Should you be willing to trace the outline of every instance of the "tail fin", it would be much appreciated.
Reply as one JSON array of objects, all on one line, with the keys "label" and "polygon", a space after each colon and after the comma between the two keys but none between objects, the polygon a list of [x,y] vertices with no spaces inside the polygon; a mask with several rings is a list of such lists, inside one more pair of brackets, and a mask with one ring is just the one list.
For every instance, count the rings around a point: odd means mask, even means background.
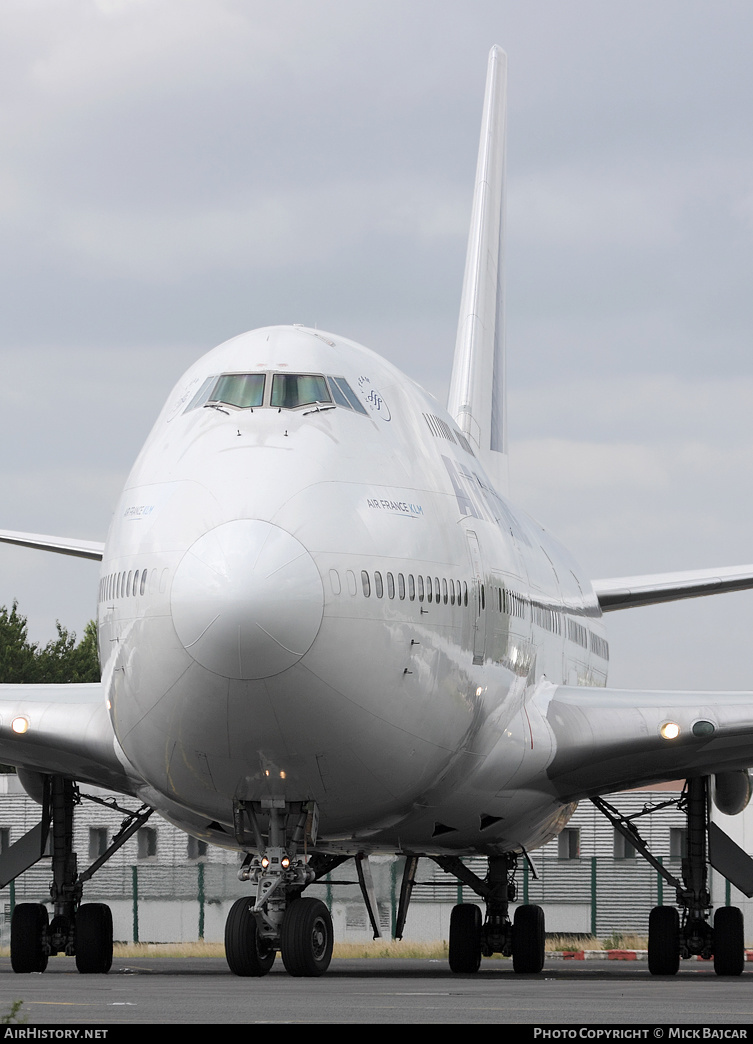
[{"label": "tail fin", "polygon": [[448,411],[473,444],[489,477],[500,492],[507,492],[507,462],[504,295],[503,283],[504,269],[503,237],[505,220],[504,203],[507,57],[496,45],[490,52],[470,231],[452,376],[448,401]]}]

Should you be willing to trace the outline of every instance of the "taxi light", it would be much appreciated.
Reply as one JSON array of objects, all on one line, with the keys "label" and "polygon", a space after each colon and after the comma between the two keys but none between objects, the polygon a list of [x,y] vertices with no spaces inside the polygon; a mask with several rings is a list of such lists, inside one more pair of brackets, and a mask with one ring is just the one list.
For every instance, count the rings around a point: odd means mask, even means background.
[{"label": "taxi light", "polygon": [[281,859],[281,865],[283,869],[287,869],[290,865],[290,861],[289,857],[285,856]]},{"label": "taxi light", "polygon": [[29,727],[28,719],[22,716],[19,716],[11,720],[11,727],[12,731],[18,734],[22,734],[26,733]]},{"label": "taxi light", "polygon": [[263,869],[267,869],[270,864],[270,860],[267,856],[263,856],[261,860],[261,865]]},{"label": "taxi light", "polygon": [[670,721],[663,724],[660,729],[660,733],[663,738],[669,740],[676,739],[680,733],[680,726],[675,722]]}]

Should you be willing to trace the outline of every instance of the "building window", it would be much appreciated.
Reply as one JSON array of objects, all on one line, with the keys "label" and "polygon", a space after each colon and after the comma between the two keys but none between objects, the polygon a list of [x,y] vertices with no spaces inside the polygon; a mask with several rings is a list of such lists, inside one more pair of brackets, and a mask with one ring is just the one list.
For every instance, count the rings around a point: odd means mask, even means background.
[{"label": "building window", "polygon": [[561,859],[578,859],[580,855],[580,830],[576,828],[564,828],[558,838],[558,857]]},{"label": "building window", "polygon": [[619,832],[615,828],[614,835],[614,859],[636,859],[636,850],[632,843]]},{"label": "building window", "polygon": [[0,827],[0,853],[7,851],[10,847],[11,844],[10,839],[10,827]]},{"label": "building window", "polygon": [[687,857],[687,828],[670,828],[670,859],[680,860]]},{"label": "building window", "polygon": [[89,827],[89,860],[93,861],[103,855],[107,849],[108,845],[108,831],[106,827]]},{"label": "building window", "polygon": [[142,860],[156,857],[157,853],[157,832],[155,828],[143,827],[137,831],[138,858]]},{"label": "building window", "polygon": [[191,860],[197,860],[206,856],[208,852],[208,843],[192,836],[187,837],[187,857]]}]

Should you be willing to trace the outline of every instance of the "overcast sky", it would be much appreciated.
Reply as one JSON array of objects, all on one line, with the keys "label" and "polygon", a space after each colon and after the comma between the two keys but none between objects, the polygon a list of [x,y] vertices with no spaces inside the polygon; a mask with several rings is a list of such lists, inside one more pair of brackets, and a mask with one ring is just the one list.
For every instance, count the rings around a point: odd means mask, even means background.
[{"label": "overcast sky", "polygon": [[[753,561],[753,64],[753,5],[747,2],[643,2],[380,0],[3,0],[0,11],[0,327],[2,432],[0,527],[104,540],[115,498],[164,398],[183,370],[218,342],[254,326],[301,321],[351,337],[389,357],[444,402],[454,345],[487,55],[497,42],[509,55],[507,298],[512,497],[565,542],[591,578]],[[753,593],[609,615],[613,685],[753,689]],[[53,637],[55,618],[80,632],[95,610],[97,565],[4,546],[0,550],[0,605],[17,598],[37,641]]]}]

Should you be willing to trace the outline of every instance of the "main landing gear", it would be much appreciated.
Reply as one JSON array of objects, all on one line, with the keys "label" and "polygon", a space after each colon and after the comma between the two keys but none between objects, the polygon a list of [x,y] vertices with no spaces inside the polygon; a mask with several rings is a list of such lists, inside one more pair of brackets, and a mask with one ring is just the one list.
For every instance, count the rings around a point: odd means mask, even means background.
[{"label": "main landing gear", "polygon": [[[458,904],[453,908],[450,921],[449,954],[450,969],[456,973],[476,973],[479,969],[482,957],[498,953],[512,957],[514,972],[524,974],[537,974],[543,969],[545,950],[545,932],[544,913],[541,907],[527,904],[518,907],[511,922],[509,914],[509,905],[516,897],[514,877],[517,866],[517,856],[513,854],[488,857],[488,871],[484,880],[477,876],[458,857],[438,856],[431,857],[440,867],[474,890],[485,901],[486,915],[482,918],[480,907],[474,903]],[[409,855],[406,860],[397,919],[397,936],[402,937],[419,856]]]},{"label": "main landing gear", "polygon": [[258,854],[249,853],[239,872],[240,879],[256,885],[256,897],[239,899],[230,910],[225,926],[225,945],[228,964],[233,973],[240,976],[263,976],[272,968],[278,949],[289,975],[313,977],[325,974],[331,960],[334,938],[331,916],[325,904],[319,900],[302,896],[302,890],[351,857],[314,854],[307,862],[297,854],[304,841],[316,842],[316,809],[312,803],[270,799],[259,802],[238,802],[235,809],[235,832],[239,844],[253,846]]},{"label": "main landing gear", "polygon": [[[713,958],[715,972],[721,976],[736,976],[742,973],[745,960],[743,913],[737,907],[721,907],[716,910],[712,925],[709,920],[711,909],[711,898],[708,886],[708,865],[707,841],[710,829],[708,776],[688,780],[680,800],[662,804],[676,804],[685,812],[687,820],[687,854],[682,860],[682,881],[675,878],[649,851],[633,822],[636,816],[624,817],[614,808],[598,797],[592,801],[642,855],[676,890],[676,900],[680,910],[673,906],[655,906],[649,914],[648,965],[652,975],[673,975],[678,972],[680,959],[698,956],[708,959]],[[637,816],[653,813],[657,808],[647,808]],[[723,867],[715,861],[716,868],[723,872]]]},{"label": "main landing gear", "polygon": [[136,813],[118,807],[114,802],[86,795],[88,799],[125,813],[121,828],[109,847],[87,870],[79,874],[73,843],[74,810],[82,797],[74,781],[58,776],[43,776],[41,780],[42,822],[4,853],[0,865],[0,883],[4,886],[43,857],[49,838],[53,877],[50,892],[53,909],[51,921],[45,904],[24,902],[15,906],[11,922],[11,966],[16,973],[44,972],[50,957],[61,953],[75,957],[78,972],[107,974],[112,964],[113,942],[113,925],[110,907],[99,903],[82,904],[83,885],[146,821],[154,811],[144,806]]}]

